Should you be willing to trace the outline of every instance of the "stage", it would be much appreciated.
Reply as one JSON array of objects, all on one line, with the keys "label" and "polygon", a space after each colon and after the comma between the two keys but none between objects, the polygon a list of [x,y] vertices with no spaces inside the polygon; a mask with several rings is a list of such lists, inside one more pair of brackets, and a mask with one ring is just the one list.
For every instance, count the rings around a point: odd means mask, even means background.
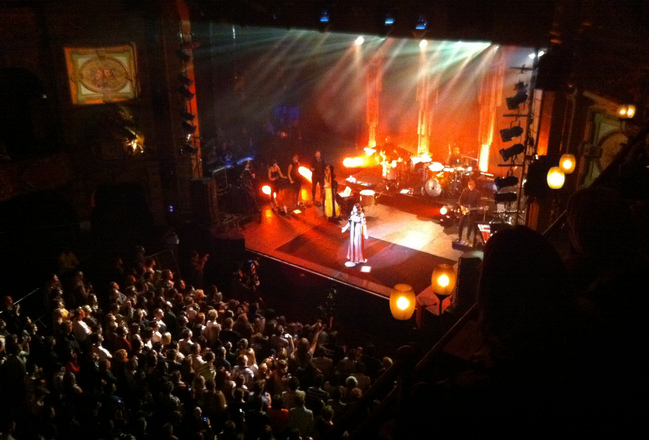
[{"label": "stage", "polygon": [[[365,255],[368,260],[366,264],[360,264],[354,267],[345,267],[348,238],[348,233],[343,234],[341,230],[349,213],[343,213],[343,219],[338,223],[327,221],[323,214],[322,207],[312,205],[310,200],[306,207],[298,212],[290,211],[285,215],[274,212],[268,203],[262,206],[261,222],[248,222],[242,230],[248,250],[291,264],[363,290],[375,295],[388,298],[393,285],[400,283],[410,284],[417,295],[429,287],[431,274],[435,265],[443,263],[455,265],[462,252],[452,248],[452,241],[457,238],[456,229],[450,231],[433,221],[434,207],[421,205],[416,199],[401,201],[394,197],[377,193],[376,205],[365,207],[369,237],[365,242]],[[302,194],[310,199],[310,189],[303,185]]]}]

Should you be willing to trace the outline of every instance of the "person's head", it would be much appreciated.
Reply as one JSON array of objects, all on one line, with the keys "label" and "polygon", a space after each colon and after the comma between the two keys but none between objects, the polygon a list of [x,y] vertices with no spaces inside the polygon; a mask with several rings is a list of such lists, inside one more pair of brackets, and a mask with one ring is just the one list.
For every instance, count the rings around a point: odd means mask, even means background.
[{"label": "person's head", "polygon": [[525,227],[520,226],[500,231],[490,238],[485,247],[481,276],[478,289],[479,322],[482,335],[488,348],[500,351],[534,350],[545,341],[553,343],[555,337],[564,332],[568,321],[571,317],[572,303],[567,291],[566,271],[559,255],[546,239],[538,233]]},{"label": "person's head", "polygon": [[305,392],[301,391],[297,391],[295,394],[294,400],[296,407],[300,407],[304,406],[306,397]]},{"label": "person's head", "polygon": [[331,173],[331,169],[329,165],[327,165],[324,170],[325,172],[325,174],[329,175]]},{"label": "person's head", "polygon": [[315,157],[316,159],[320,159],[321,157],[321,153],[320,151],[316,151],[315,153]]},{"label": "person's head", "polygon": [[608,188],[598,187],[582,188],[570,197],[567,208],[567,224],[571,241],[577,252],[602,266],[626,261],[622,256],[628,255],[638,248],[639,242],[634,236],[638,230],[633,213],[629,205],[618,192]]},{"label": "person's head", "polygon": [[476,185],[475,186],[475,181],[471,180],[469,180],[467,184],[467,186],[472,192],[475,189]]},{"label": "person's head", "polygon": [[294,154],[292,157],[292,161],[294,162],[298,162],[299,161],[299,157],[298,154]]},{"label": "person's head", "polygon": [[362,211],[362,206],[359,204],[361,203],[355,203],[353,206],[352,214],[360,214]]}]

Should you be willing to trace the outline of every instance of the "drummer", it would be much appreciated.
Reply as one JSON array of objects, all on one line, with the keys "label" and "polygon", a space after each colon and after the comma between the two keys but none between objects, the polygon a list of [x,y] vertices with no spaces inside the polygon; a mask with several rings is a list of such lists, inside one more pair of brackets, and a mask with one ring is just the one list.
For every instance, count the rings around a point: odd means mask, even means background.
[{"label": "drummer", "polygon": [[457,147],[453,147],[452,151],[450,153],[448,158],[447,163],[449,167],[458,167],[463,165],[463,156],[461,155],[459,147],[455,146]]}]

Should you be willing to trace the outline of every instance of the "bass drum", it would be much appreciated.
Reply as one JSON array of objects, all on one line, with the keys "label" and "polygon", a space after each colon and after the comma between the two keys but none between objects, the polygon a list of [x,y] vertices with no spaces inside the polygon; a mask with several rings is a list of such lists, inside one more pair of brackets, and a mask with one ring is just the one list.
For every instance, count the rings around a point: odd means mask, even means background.
[{"label": "bass drum", "polygon": [[425,182],[424,189],[423,187],[425,194],[426,194],[431,197],[438,197],[441,195],[442,191],[442,187],[440,183],[437,179],[430,179]]}]

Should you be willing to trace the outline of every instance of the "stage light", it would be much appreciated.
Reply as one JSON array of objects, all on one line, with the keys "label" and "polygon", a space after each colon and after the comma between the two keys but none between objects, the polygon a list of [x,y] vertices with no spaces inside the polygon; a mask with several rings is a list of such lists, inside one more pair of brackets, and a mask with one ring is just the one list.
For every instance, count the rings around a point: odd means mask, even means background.
[{"label": "stage light", "polygon": [[195,119],[195,115],[185,110],[184,110],[180,112],[180,114],[181,118],[188,121],[192,121]]},{"label": "stage light", "polygon": [[495,193],[494,196],[494,203],[498,204],[499,203],[509,203],[513,202],[517,200],[517,196],[516,192],[506,192],[504,193]]},{"label": "stage light", "polygon": [[513,176],[499,177],[498,177],[494,179],[494,183],[497,189],[499,190],[505,187],[515,186],[518,185],[519,181],[518,177],[511,175]]},{"label": "stage light", "polygon": [[[535,59],[537,55],[533,52],[528,55],[528,57],[531,59]],[[538,57],[540,58],[541,57],[545,54],[545,52],[544,50],[540,50],[538,53]]]},{"label": "stage light", "polygon": [[410,319],[415,310],[416,298],[414,291],[410,285],[402,284],[396,284],[391,292],[390,299],[390,309],[393,317],[398,320],[406,320]]},{"label": "stage light", "polygon": [[421,15],[420,15],[417,20],[415,25],[415,29],[418,30],[425,30],[427,27],[427,20],[425,16]]},{"label": "stage light", "polygon": [[363,36],[358,36],[355,41],[355,45],[359,46],[363,44],[364,42],[365,41]]},{"label": "stage light", "polygon": [[574,155],[570,154],[565,154],[561,156],[559,165],[562,170],[563,170],[564,174],[570,174],[575,171],[576,164],[576,160]]},{"label": "stage light", "polygon": [[619,107],[617,113],[620,118],[629,119],[633,118],[634,114],[635,116],[636,109],[634,105],[623,105]]},{"label": "stage light", "polygon": [[395,17],[394,14],[390,13],[387,13],[384,21],[385,26],[391,26],[393,25],[395,21]]},{"label": "stage light", "polygon": [[300,166],[298,170],[299,174],[306,178],[310,183],[312,180],[312,174],[311,170],[303,166]]},{"label": "stage light", "polygon": [[504,148],[499,151],[500,154],[503,160],[506,161],[517,156],[525,151],[525,147],[523,144],[519,143],[512,146],[508,148]]},{"label": "stage light", "polygon": [[187,143],[181,147],[181,153],[183,154],[187,154],[194,155],[198,153],[198,147],[195,146],[189,143]]},{"label": "stage light", "polygon": [[500,132],[501,138],[503,142],[507,142],[511,141],[514,137],[518,137],[522,135],[524,131],[524,129],[520,126],[514,126],[512,127],[500,130]]},{"label": "stage light", "polygon": [[367,156],[371,156],[376,153],[376,149],[375,148],[365,147],[364,150]]},{"label": "stage light", "polygon": [[319,21],[322,23],[329,23],[330,17],[329,10],[325,8],[320,11],[320,17]]},{"label": "stage light", "polygon": [[262,193],[266,195],[271,195],[271,187],[268,185],[264,185],[262,188]]},{"label": "stage light", "polygon": [[196,131],[197,127],[190,123],[186,121],[181,121],[181,125],[185,131],[189,134],[194,134]]},{"label": "stage light", "polygon": [[565,175],[563,171],[560,167],[553,167],[548,171],[547,178],[547,182],[549,187],[553,189],[561,189],[565,181]]},{"label": "stage light", "polygon": [[353,168],[360,167],[364,166],[365,162],[365,159],[361,157],[356,157],[354,158],[345,158],[343,161],[343,165],[348,168]]},{"label": "stage light", "polygon": [[518,92],[512,97],[506,98],[506,103],[509,110],[515,110],[519,109],[520,104],[522,104],[526,102],[528,98],[527,89],[527,85],[522,82],[516,84],[515,90]]},{"label": "stage light", "polygon": [[441,209],[440,207],[440,215],[444,215],[448,214],[449,210],[449,208],[445,206],[444,205]]},{"label": "stage light", "polygon": [[419,45],[420,49],[425,49],[427,47],[428,43],[428,41],[424,39],[420,41]]},{"label": "stage light", "polygon": [[184,96],[187,100],[190,100],[194,98],[195,94],[188,89],[187,87],[181,86],[178,90],[180,94]]},{"label": "stage light", "polygon": [[190,86],[193,84],[193,80],[190,79],[186,74],[182,73],[178,75],[178,78],[179,82],[189,87]]},{"label": "stage light", "polygon": [[184,48],[180,48],[176,51],[176,55],[184,62],[188,62],[191,60],[191,56]]}]

